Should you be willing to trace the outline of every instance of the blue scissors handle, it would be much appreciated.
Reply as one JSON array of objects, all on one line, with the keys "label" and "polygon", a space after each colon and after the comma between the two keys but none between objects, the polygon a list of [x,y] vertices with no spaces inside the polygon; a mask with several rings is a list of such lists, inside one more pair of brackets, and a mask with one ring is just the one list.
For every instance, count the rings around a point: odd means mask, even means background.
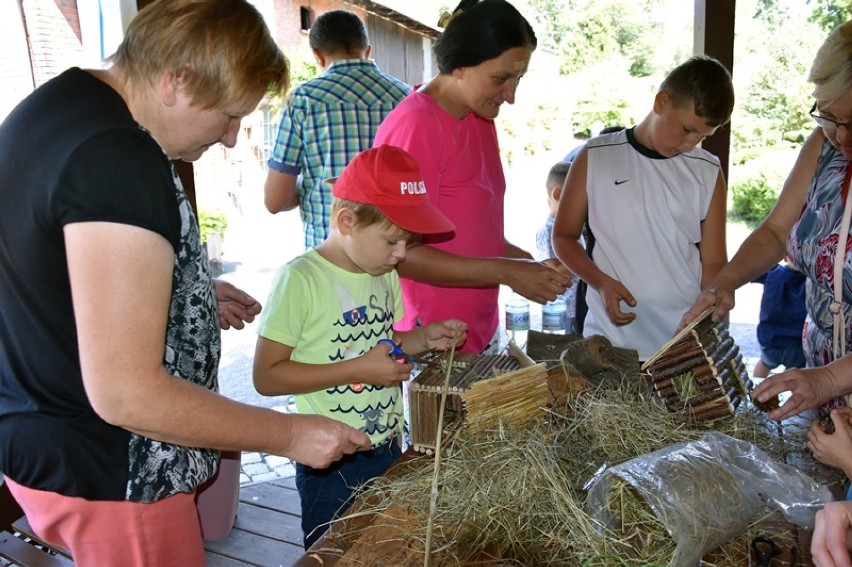
[{"label": "blue scissors handle", "polygon": [[399,358],[403,358],[408,362],[409,358],[400,347],[400,346],[390,339],[380,339],[377,344],[387,344],[391,346],[391,350],[388,354],[393,358],[397,359]]}]

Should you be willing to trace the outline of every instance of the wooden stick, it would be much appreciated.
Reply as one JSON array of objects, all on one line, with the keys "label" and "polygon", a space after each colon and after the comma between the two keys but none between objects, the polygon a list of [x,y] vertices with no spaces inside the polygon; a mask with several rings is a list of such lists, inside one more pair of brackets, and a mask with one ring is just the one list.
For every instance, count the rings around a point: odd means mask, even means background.
[{"label": "wooden stick", "polygon": [[430,567],[431,552],[431,548],[437,503],[438,491],[438,481],[440,470],[440,461],[444,411],[455,352],[455,341],[452,342],[439,406],[435,447],[434,473],[432,483],[429,515],[428,519],[425,546],[424,567]]}]

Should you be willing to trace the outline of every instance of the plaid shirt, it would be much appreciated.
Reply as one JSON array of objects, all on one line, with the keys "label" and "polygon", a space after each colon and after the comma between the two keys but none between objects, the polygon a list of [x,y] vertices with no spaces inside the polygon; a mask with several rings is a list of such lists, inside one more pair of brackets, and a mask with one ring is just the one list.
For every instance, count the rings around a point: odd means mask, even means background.
[{"label": "plaid shirt", "polygon": [[349,59],[333,62],[322,76],[307,81],[293,90],[287,106],[283,109],[278,135],[268,163],[270,168],[285,174],[298,175],[297,190],[304,229],[306,248],[319,245],[328,234],[331,199],[331,190],[322,181],[340,175],[347,164],[358,153],[371,147],[379,124],[387,115],[412,89],[409,85],[379,70],[371,59]]}]

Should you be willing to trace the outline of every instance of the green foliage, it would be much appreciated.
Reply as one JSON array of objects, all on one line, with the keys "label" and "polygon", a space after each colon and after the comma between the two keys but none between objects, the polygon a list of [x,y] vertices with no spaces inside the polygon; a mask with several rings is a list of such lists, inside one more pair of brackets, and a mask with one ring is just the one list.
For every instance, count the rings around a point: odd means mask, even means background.
[{"label": "green foliage", "polygon": [[662,39],[669,35],[664,32],[666,14],[660,0],[642,0],[627,2],[620,0],[565,0],[561,11],[555,14],[549,6],[554,0],[530,0],[540,13],[547,15],[546,29],[554,29],[560,39],[562,62],[560,71],[564,74],[574,73],[588,66],[603,62],[614,56],[622,56],[631,61],[627,67],[631,76],[646,77],[672,66],[670,59],[675,53],[660,46]]},{"label": "green foliage", "polygon": [[221,211],[211,211],[200,209],[198,215],[201,243],[205,245],[210,235],[217,232],[223,237],[227,228],[228,222],[226,215]]},{"label": "green foliage", "polygon": [[733,200],[732,214],[734,218],[741,220],[750,225],[755,225],[761,222],[769,213],[777,201],[779,192],[776,184],[772,183],[765,174],[761,173],[756,176],[732,185],[731,189]]},{"label": "green foliage", "polygon": [[573,116],[573,121],[576,126],[575,135],[587,138],[593,134],[593,129],[599,130],[603,127],[610,126],[632,124],[631,120],[627,113],[628,103],[624,98],[612,99],[607,106],[600,106],[599,101],[581,100],[575,109]]},{"label": "green foliage", "polygon": [[809,21],[819,26],[826,35],[851,18],[852,16],[852,0],[808,0],[808,4],[813,7],[813,11],[809,17]]},{"label": "green foliage", "polygon": [[[305,45],[288,49],[287,54],[290,70],[290,91],[297,86],[319,75],[320,69],[312,52],[308,46]],[[261,110],[269,110],[273,116],[277,116],[286,102],[288,94],[287,92],[282,96],[266,98],[261,105]]]}]

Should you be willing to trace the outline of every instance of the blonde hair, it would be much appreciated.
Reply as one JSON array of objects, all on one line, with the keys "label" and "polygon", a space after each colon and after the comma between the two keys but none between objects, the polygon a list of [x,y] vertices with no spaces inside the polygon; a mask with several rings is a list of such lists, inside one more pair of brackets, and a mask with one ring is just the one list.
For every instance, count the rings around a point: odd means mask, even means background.
[{"label": "blonde hair", "polygon": [[834,30],[827,38],[819,49],[813,63],[807,79],[814,84],[813,96],[817,101],[818,106],[827,106],[852,88],[852,21],[848,21]]},{"label": "blonde hair", "polygon": [[117,71],[132,82],[153,85],[164,71],[178,74],[194,104],[204,108],[222,107],[228,104],[269,93],[276,94],[285,92],[289,82],[289,66],[286,58],[275,43],[259,12],[245,0],[162,0],[153,3],[141,10],[130,22],[123,41],[109,60]]},{"label": "blonde hair", "polygon": [[340,210],[346,208],[353,212],[355,219],[355,226],[364,227],[375,225],[379,225],[383,228],[395,230],[399,235],[401,239],[412,240],[416,234],[402,228],[395,224],[383,213],[376,207],[372,205],[353,201],[337,197],[333,197],[331,216],[335,217]]}]

